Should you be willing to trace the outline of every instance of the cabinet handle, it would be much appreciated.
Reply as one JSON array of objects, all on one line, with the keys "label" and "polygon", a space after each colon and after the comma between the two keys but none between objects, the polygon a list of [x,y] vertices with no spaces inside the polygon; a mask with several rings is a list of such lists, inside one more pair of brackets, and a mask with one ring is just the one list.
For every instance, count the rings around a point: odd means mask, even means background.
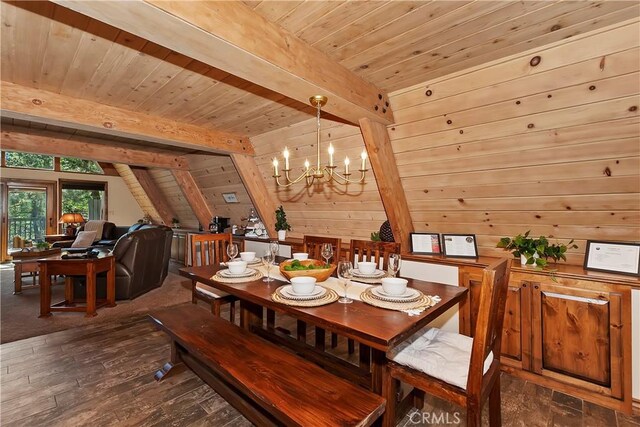
[{"label": "cabinet handle", "polygon": [[526,288],[527,286],[526,282],[525,284],[524,282],[522,285],[523,288]]},{"label": "cabinet handle", "polygon": [[539,289],[539,286],[537,285],[534,286],[535,289]]}]

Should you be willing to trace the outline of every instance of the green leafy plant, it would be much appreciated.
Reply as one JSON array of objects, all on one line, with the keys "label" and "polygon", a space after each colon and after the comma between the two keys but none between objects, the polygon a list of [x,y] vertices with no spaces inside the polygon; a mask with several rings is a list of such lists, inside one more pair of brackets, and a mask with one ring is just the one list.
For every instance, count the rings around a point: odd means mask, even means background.
[{"label": "green leafy plant", "polygon": [[280,205],[278,209],[275,212],[276,218],[276,222],[275,227],[276,231],[286,230],[289,231],[291,230],[291,227],[287,221],[285,212],[282,205]]},{"label": "green leafy plant", "polygon": [[526,260],[526,265],[535,265],[539,267],[547,266],[549,257],[555,262],[562,260],[566,261],[566,250],[578,248],[573,239],[566,244],[558,243],[550,244],[546,236],[542,236],[535,238],[529,237],[530,230],[523,234],[519,234],[513,238],[505,237],[501,238],[496,247],[512,251],[512,254],[517,258],[524,256]]},{"label": "green leafy plant", "polygon": [[372,232],[370,237],[371,239],[371,241],[381,241],[380,233],[378,232]]},{"label": "green leafy plant", "polygon": [[42,241],[36,243],[36,248],[40,250],[45,250],[50,248],[50,243]]}]

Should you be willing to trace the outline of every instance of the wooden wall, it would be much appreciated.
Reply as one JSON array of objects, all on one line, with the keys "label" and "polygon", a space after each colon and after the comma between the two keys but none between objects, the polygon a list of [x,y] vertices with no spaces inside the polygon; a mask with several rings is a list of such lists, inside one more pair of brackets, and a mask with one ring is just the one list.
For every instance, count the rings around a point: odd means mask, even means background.
[{"label": "wooden wall", "polygon": [[563,241],[574,237],[579,247],[570,257],[570,263],[582,263],[586,239],[640,241],[640,128],[638,115],[640,86],[640,28],[635,20],[464,71],[390,94],[396,122],[389,130],[416,231],[477,234],[481,255],[499,255],[504,252],[494,247],[499,238],[531,230],[534,235],[551,235]]},{"label": "wooden wall", "polygon": [[[146,193],[141,186],[128,165],[120,164],[113,164],[118,173],[122,178],[134,198],[145,215],[149,215],[152,219],[154,223],[162,223],[163,221]],[[171,223],[166,225],[171,226]]]},{"label": "wooden wall", "polygon": [[[291,176],[297,176],[302,172],[305,157],[314,165],[316,157],[316,120],[314,118],[295,125],[251,138],[256,152],[256,159],[270,192],[274,195],[276,206],[283,205],[292,229],[289,235],[295,237],[301,237],[306,234],[338,236],[344,239],[357,238],[369,239],[371,231],[377,231],[386,218],[373,173],[369,172],[366,184],[351,184],[347,187],[348,192],[344,195],[344,186],[336,185],[333,190],[327,185],[307,189],[300,183],[289,188],[276,187],[271,163],[273,158],[277,157],[283,166],[282,151],[286,145],[291,153],[290,160],[292,169]],[[326,164],[328,160],[327,150],[330,142],[334,145],[336,153],[334,158],[340,172],[344,170],[343,162],[346,155],[351,159],[351,168],[356,170],[364,144],[359,127],[322,119],[322,163]]]}]

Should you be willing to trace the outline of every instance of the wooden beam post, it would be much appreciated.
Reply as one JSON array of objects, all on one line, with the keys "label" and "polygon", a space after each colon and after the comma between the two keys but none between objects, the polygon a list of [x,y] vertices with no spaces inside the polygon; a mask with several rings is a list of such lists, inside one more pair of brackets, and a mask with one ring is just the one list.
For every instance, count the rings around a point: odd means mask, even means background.
[{"label": "wooden beam post", "polygon": [[165,225],[171,226],[172,220],[176,215],[162,192],[157,186],[147,169],[137,168],[130,168],[133,174],[142,188]]},{"label": "wooden beam post", "polygon": [[231,157],[237,171],[241,178],[256,211],[265,226],[270,238],[276,237],[275,224],[275,212],[276,208],[273,199],[266,186],[265,182],[255,161],[255,158],[250,156],[237,154],[232,154]]},{"label": "wooden beam post", "polygon": [[2,146],[5,151],[17,151],[66,157],[72,157],[103,162],[128,164],[133,165],[171,169],[188,169],[188,162],[185,157],[132,148],[126,148],[90,142],[80,141],[61,138],[66,134],[60,134],[56,137],[41,135],[34,133],[24,133],[12,130],[10,126],[3,126],[2,135]]},{"label": "wooden beam post", "polygon": [[386,214],[392,228],[395,241],[401,243],[404,251],[410,250],[409,237],[413,230],[413,226],[405,193],[402,186],[397,165],[386,126],[378,122],[363,117],[359,122],[362,135],[364,140],[371,166],[376,179],[378,188]]},{"label": "wooden beam post", "polygon": [[202,226],[206,228],[212,219],[213,215],[204,197],[190,172],[181,170],[171,170],[172,173],[195,215]]},{"label": "wooden beam post", "polygon": [[109,106],[95,102],[67,96],[34,88],[25,87],[13,83],[2,81],[0,95],[2,116],[18,119],[32,121],[128,138],[145,140],[162,144],[226,154],[234,152],[253,155],[253,148],[248,139],[231,133],[217,131],[124,109]]},{"label": "wooden beam post", "polygon": [[112,165],[126,185],[132,195],[145,215],[149,215],[155,223],[160,223],[162,219],[151,201],[138,182],[129,165],[118,163]]},{"label": "wooden beam post", "polygon": [[263,17],[240,1],[211,2],[153,0],[137,1],[117,1],[52,0],[57,4],[141,37],[189,57],[277,92],[308,105],[310,95],[326,95],[329,99],[324,111],[353,123],[364,117],[389,124],[394,121],[387,94],[334,60],[325,53],[301,40],[285,29]]}]

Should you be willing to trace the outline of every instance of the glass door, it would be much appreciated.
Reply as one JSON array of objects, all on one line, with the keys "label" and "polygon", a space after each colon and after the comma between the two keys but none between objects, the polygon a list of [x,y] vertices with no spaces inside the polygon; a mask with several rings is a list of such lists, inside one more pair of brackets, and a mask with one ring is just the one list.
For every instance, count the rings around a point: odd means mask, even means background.
[{"label": "glass door", "polygon": [[3,185],[2,198],[2,260],[6,259],[10,250],[14,248],[14,241],[16,237],[33,242],[34,246],[38,242],[45,241],[46,234],[55,234],[57,229],[56,225],[57,221],[54,217],[55,208],[54,193],[54,184],[43,184],[13,183],[9,182]]}]

